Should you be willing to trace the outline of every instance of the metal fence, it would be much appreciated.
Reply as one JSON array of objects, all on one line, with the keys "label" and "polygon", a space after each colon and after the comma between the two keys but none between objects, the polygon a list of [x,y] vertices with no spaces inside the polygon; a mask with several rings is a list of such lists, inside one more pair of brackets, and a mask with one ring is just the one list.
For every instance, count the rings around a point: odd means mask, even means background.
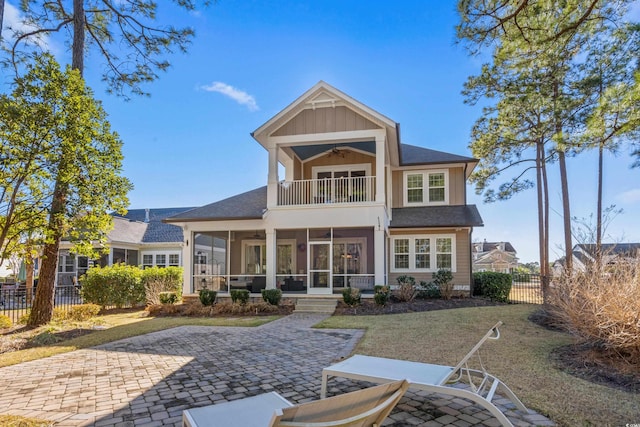
[{"label": "metal fence", "polygon": [[[4,285],[0,290],[0,314],[8,316],[14,324],[19,322],[21,318],[29,313],[35,294],[35,288],[27,288],[23,286],[10,286]],[[55,288],[54,307],[61,307],[68,310],[71,306],[83,303],[78,287],[74,286],[59,286]]]},{"label": "metal fence", "polygon": [[512,276],[513,278],[511,290],[509,296],[509,302],[519,304],[543,304],[542,282],[539,274],[518,274],[514,273]]}]

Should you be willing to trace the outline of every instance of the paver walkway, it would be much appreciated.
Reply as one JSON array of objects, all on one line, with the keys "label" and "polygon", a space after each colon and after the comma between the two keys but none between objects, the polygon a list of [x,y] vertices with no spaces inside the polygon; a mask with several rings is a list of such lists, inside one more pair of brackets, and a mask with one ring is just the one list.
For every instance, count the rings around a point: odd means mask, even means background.
[{"label": "paver walkway", "polygon": [[[291,401],[299,403],[319,398],[322,368],[349,354],[363,334],[361,330],[333,330],[311,329],[312,325],[323,319],[323,315],[295,314],[256,328],[186,326],[126,339],[112,343],[0,369],[0,413],[26,416],[54,420],[56,426],[181,426],[181,412],[187,408],[212,404],[275,390]],[[388,426],[441,426],[498,425],[488,412],[464,400],[438,395],[409,391],[383,425]],[[504,408],[515,426],[552,425],[549,420],[535,413],[524,414]],[[345,379],[331,379],[329,394],[351,391],[368,385]]]}]

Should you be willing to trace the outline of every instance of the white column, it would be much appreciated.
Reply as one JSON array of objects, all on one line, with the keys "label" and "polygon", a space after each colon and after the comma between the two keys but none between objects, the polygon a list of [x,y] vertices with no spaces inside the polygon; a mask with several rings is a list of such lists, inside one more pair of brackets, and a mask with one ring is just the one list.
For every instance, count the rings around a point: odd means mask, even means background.
[{"label": "white column", "polygon": [[375,195],[376,193],[375,201],[378,203],[384,203],[385,197],[385,192],[384,194],[385,186],[385,165],[386,149],[385,145],[386,137],[385,135],[376,136],[375,143],[376,141],[376,190]]},{"label": "white column", "polygon": [[267,200],[267,209],[277,206],[278,175],[278,161],[277,148],[273,147],[268,149],[268,177]]},{"label": "white column", "polygon": [[266,262],[267,266],[266,271],[266,289],[276,289],[276,257],[277,249],[276,238],[274,229],[266,229]]},{"label": "white column", "polygon": [[374,230],[374,265],[375,283],[376,285],[380,284],[381,285],[385,284],[385,248],[385,231],[383,226],[377,226]]},{"label": "white column", "polygon": [[189,232],[186,226],[183,228],[184,240],[182,250],[183,281],[183,294],[192,294],[192,274],[193,262],[191,254],[192,254],[191,248],[193,244],[192,237],[192,233]]}]

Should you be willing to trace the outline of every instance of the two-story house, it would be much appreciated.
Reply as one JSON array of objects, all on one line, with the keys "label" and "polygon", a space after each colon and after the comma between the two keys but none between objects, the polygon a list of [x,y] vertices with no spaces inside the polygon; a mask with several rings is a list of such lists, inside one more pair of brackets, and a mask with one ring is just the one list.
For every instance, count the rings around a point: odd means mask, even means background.
[{"label": "two-story house", "polygon": [[401,143],[399,124],[329,85],[321,81],[252,133],[253,138],[268,152],[268,178],[266,186],[167,218],[165,222],[181,226],[184,232],[185,294],[193,293],[204,286],[224,292],[237,288],[258,292],[265,288],[281,288],[285,293],[326,294],[337,293],[349,286],[371,291],[375,284],[395,284],[397,276],[406,275],[429,281],[437,269],[450,269],[459,288],[469,289],[471,281],[471,239],[473,227],[482,226],[482,220],[475,206],[466,204],[466,180],[477,163],[476,159]]}]

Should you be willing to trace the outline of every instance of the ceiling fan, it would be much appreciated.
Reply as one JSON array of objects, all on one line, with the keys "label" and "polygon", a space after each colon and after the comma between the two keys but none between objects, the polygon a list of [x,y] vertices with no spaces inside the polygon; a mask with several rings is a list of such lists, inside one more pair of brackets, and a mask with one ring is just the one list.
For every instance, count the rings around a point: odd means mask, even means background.
[{"label": "ceiling fan", "polygon": [[345,154],[345,152],[341,150],[335,145],[334,146],[328,154],[328,157],[335,156],[339,156],[343,158],[344,158]]}]

